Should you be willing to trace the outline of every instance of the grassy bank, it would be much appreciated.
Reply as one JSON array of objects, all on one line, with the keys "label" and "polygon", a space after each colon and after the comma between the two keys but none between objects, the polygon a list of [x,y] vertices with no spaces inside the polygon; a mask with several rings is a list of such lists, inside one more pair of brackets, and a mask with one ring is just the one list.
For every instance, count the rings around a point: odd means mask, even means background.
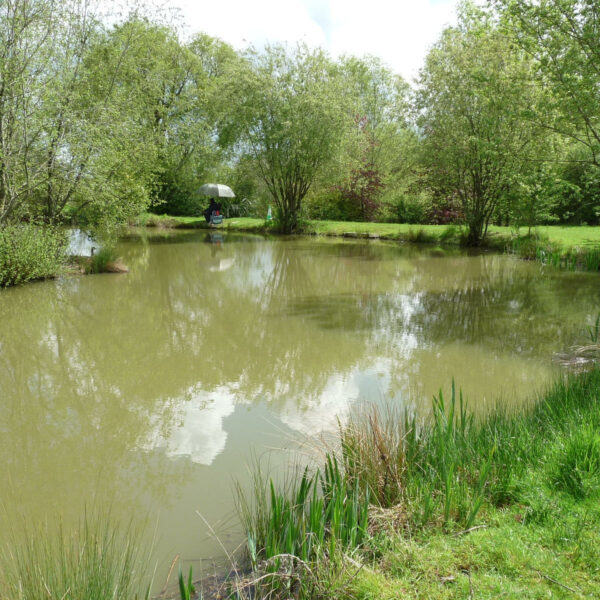
[{"label": "grassy bank", "polygon": [[[575,227],[551,226],[540,226],[530,233],[525,228],[518,232],[508,227],[491,226],[484,244],[488,248],[513,253],[527,260],[534,260],[560,268],[589,270],[594,271],[600,270],[600,227],[579,226]],[[353,238],[376,239],[444,245],[461,245],[466,238],[465,229],[451,225],[419,225],[384,223],[321,221],[310,221],[305,224],[303,234]],[[208,228],[204,218],[143,215],[138,224],[150,227],[187,229]],[[224,220],[223,229],[230,231],[265,233],[272,231],[262,219],[240,217]]]},{"label": "grassy bank", "polygon": [[498,411],[479,423],[472,419],[457,392],[435,398],[431,420],[421,424],[399,411],[365,408],[340,429],[340,451],[328,451],[325,468],[312,474],[305,472],[282,489],[263,478],[251,497],[242,497],[242,514],[248,537],[248,549],[260,595],[273,597],[378,599],[391,598],[483,598],[600,597],[600,369],[562,379],[537,400],[526,413],[511,415]]}]

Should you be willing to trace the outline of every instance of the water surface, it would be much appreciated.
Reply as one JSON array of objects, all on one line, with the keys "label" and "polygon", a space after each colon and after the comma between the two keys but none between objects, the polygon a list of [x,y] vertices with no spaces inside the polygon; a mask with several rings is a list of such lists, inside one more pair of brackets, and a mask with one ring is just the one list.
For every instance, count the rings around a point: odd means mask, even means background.
[{"label": "water surface", "polygon": [[449,387],[453,376],[475,412],[485,412],[497,401],[517,408],[557,373],[552,356],[583,340],[585,325],[592,322],[600,305],[598,275],[559,272],[504,256],[415,247],[382,242],[329,239],[276,240],[216,233],[179,232],[173,235],[124,240],[119,249],[129,274],[66,278],[0,291],[0,440],[1,520],[23,513],[29,521],[67,519],[81,514],[85,507],[110,505],[116,519],[146,517],[156,530],[157,579],[163,577],[176,553],[200,566],[224,554],[196,512],[213,524],[225,546],[232,548],[240,541],[231,520],[233,509],[232,480],[246,480],[250,456],[270,452],[273,463],[287,462],[297,449],[296,439],[331,431],[356,401],[387,399],[425,414],[437,389]]}]

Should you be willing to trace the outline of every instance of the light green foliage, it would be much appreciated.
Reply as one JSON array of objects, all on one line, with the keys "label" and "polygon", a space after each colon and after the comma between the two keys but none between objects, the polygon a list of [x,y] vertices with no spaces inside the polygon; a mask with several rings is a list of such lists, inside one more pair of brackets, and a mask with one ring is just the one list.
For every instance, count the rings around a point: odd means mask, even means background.
[{"label": "light green foliage", "polygon": [[0,227],[0,288],[20,284],[28,281],[56,276],[63,270],[66,258],[67,242],[65,232],[56,228],[42,227],[28,224]]},{"label": "light green foliage", "polygon": [[254,159],[257,171],[267,188],[276,208],[280,227],[285,232],[294,231],[298,226],[303,200],[319,172],[333,157],[342,138],[343,130],[347,125],[342,103],[343,95],[337,68],[324,52],[300,45],[293,50],[280,46],[268,46],[262,53],[250,52],[246,55],[247,64],[238,68],[232,75],[228,96],[232,101],[232,120],[243,133],[243,147]]},{"label": "light green foliage", "polygon": [[536,2],[529,0],[497,0],[493,2],[507,19],[507,33],[531,56],[535,59],[538,66],[537,75],[549,92],[544,97],[544,104],[537,107],[537,111],[531,115],[533,119],[541,120],[586,149],[586,160],[600,167],[600,98],[597,91],[600,81],[600,37],[598,33],[600,25],[600,12],[597,0],[543,0]]},{"label": "light green foliage", "polygon": [[527,226],[529,235],[533,227],[543,223],[548,224],[558,219],[551,213],[555,203],[564,195],[566,184],[558,176],[555,170],[541,164],[538,168],[529,170],[522,174],[513,187],[509,210],[511,223],[516,226]]},{"label": "light green foliage", "polygon": [[409,87],[403,79],[386,68],[379,59],[369,56],[361,58],[351,56],[340,59],[339,66],[346,106],[346,128],[334,158],[321,173],[307,196],[308,215],[312,218],[350,220],[364,218],[362,207],[351,200],[354,192],[359,192],[356,187],[364,183],[362,178],[356,174],[362,171],[371,171],[383,187],[374,191],[371,198],[359,193],[376,207],[373,216],[380,220],[398,221],[397,200],[405,194],[413,180],[412,173],[417,158],[412,143],[414,137],[407,125],[409,106]]},{"label": "light green foliage", "polygon": [[[51,43],[55,32],[61,36],[58,3],[51,0],[18,0],[14,2],[5,2],[0,5],[0,69],[0,166],[0,225],[13,216],[21,216],[27,212],[26,203],[31,193],[43,180],[44,147],[38,144],[45,131],[46,122],[40,115],[39,104],[47,95],[46,86],[52,86],[52,73],[39,68],[44,63],[52,64],[56,49]],[[32,165],[29,157],[34,157]]]},{"label": "light green foliage", "polygon": [[119,82],[132,107],[131,118],[143,132],[145,142],[154,152],[145,158],[153,178],[153,195],[157,208],[177,214],[201,214],[203,199],[197,196],[197,188],[208,179],[208,174],[226,158],[221,147],[217,142],[218,124],[223,108],[223,102],[219,96],[220,82],[225,76],[229,63],[237,61],[237,56],[229,46],[206,35],[198,35],[185,44],[180,41],[176,31],[171,28],[142,20],[130,20],[115,30],[108,41],[110,45],[120,47],[125,44],[130,47],[121,67]]},{"label": "light green foliage", "polygon": [[558,157],[565,161],[562,167],[563,184],[555,198],[553,213],[565,222],[597,222],[599,213],[597,192],[600,175],[600,99],[598,92],[600,73],[598,66],[600,59],[600,12],[597,0],[543,0],[539,2],[515,0],[493,0],[493,4],[502,18],[504,33],[535,61],[536,69],[532,72],[533,80],[545,90],[539,101],[527,114],[527,119],[560,136],[563,146]]},{"label": "light green foliage", "polygon": [[88,223],[108,225],[141,210],[149,201],[141,142],[138,133],[127,119],[131,106],[122,95],[117,94],[117,77],[129,48],[119,48],[116,61],[94,60],[94,48],[102,43],[103,31],[86,1],[74,0],[62,3],[55,0],[18,0],[2,5],[0,16],[0,33],[5,51],[0,58],[0,126],[3,132],[0,138],[0,222],[19,219],[24,216],[43,217],[46,222],[59,222],[66,213]]},{"label": "light green foliage", "polygon": [[42,217],[48,222],[59,222],[67,218],[89,228],[100,227],[104,233],[144,211],[154,198],[176,207],[189,202],[208,171],[225,159],[216,138],[222,105],[216,92],[227,62],[238,58],[230,47],[202,34],[183,44],[174,29],[135,16],[107,30],[84,0],[52,1],[19,0],[2,5],[0,16],[0,38],[6,51],[0,57],[0,223],[25,216]]},{"label": "light green foliage", "polygon": [[489,15],[467,4],[461,13],[458,27],[445,30],[441,39],[430,52],[420,77],[417,97],[418,123],[423,136],[422,144],[423,160],[428,172],[430,184],[436,194],[449,198],[458,197],[469,232],[469,244],[479,244],[486,234],[491,220],[500,202],[519,179],[533,146],[533,140],[539,141],[542,132],[523,117],[523,112],[536,104],[537,89],[530,82],[532,66],[524,54],[517,53]]}]

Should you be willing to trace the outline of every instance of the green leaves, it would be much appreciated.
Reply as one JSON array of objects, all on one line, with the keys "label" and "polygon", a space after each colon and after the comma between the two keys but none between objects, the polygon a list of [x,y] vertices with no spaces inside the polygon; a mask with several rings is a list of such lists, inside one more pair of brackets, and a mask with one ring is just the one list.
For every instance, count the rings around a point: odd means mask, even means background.
[{"label": "green leaves", "polygon": [[321,50],[312,50],[302,44],[291,50],[282,45],[269,46],[260,54],[254,51],[247,53],[245,64],[240,66],[231,84],[232,98],[238,98],[233,107],[234,120],[243,132],[243,147],[255,160],[260,177],[266,186],[278,210],[282,229],[287,232],[296,229],[303,200],[320,170],[331,160],[340,141],[345,122],[342,107],[343,96],[336,66]]},{"label": "green leaves", "polygon": [[42,228],[31,224],[0,227],[0,288],[15,285],[29,281],[58,275],[63,270],[66,257],[67,244],[65,231],[47,227]]},{"label": "green leaves", "polygon": [[527,169],[535,141],[540,143],[544,136],[540,127],[523,118],[523,113],[538,102],[539,90],[531,83],[532,63],[524,54],[516,51],[488,14],[468,6],[464,10],[458,27],[447,29],[429,55],[420,77],[417,98],[418,124],[423,132],[423,160],[428,172],[429,183],[438,197],[459,200],[469,231],[469,243],[478,245],[486,234],[488,225],[498,206],[511,190],[514,184]]}]

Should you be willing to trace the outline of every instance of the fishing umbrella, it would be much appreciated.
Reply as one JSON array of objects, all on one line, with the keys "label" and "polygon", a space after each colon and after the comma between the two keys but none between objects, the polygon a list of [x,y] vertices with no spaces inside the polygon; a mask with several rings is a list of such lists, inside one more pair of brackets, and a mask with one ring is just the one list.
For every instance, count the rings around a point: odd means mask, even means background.
[{"label": "fishing umbrella", "polygon": [[231,198],[235,197],[235,195],[231,188],[223,184],[219,184],[209,183],[201,186],[198,191],[202,195],[211,197],[226,198]]}]

